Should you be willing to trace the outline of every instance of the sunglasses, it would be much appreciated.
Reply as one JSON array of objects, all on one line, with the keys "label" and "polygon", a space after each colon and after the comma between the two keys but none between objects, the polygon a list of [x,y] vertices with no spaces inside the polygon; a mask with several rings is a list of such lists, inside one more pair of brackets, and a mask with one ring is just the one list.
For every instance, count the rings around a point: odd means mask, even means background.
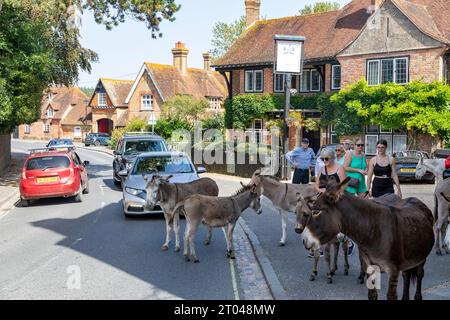
[{"label": "sunglasses", "polygon": [[328,161],[331,159],[327,157],[323,158],[321,157],[320,159],[323,161]]},{"label": "sunglasses", "polygon": [[356,146],[360,147],[364,147],[366,145],[364,144],[356,144]]},{"label": "sunglasses", "polygon": [[377,149],[386,149],[386,147],[384,146],[377,146]]}]

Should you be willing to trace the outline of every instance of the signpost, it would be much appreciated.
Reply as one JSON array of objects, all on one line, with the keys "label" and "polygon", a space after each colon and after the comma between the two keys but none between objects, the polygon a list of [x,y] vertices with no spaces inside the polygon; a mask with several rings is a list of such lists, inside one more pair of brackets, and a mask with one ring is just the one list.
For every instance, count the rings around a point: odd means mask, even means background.
[{"label": "signpost", "polygon": [[289,131],[288,120],[290,105],[291,83],[292,75],[296,75],[301,76],[303,69],[303,62],[305,37],[300,36],[280,35],[274,35],[275,45],[274,74],[284,74],[285,104],[283,116],[284,124],[283,141],[281,162],[282,168],[282,179],[289,179],[290,177],[287,161],[284,156],[288,152],[289,146]]}]

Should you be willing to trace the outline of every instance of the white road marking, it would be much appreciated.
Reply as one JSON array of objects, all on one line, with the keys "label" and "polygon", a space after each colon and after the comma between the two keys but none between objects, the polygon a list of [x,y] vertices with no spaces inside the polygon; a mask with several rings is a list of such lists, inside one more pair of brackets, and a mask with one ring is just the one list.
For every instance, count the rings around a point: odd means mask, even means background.
[{"label": "white road marking", "polygon": [[[234,294],[235,300],[240,300],[238,288],[237,284],[235,267],[233,261],[233,259],[228,259],[229,261],[231,274],[233,290]],[[227,238],[227,235],[225,229],[226,228],[222,228],[223,234],[224,232],[225,242]]]}]

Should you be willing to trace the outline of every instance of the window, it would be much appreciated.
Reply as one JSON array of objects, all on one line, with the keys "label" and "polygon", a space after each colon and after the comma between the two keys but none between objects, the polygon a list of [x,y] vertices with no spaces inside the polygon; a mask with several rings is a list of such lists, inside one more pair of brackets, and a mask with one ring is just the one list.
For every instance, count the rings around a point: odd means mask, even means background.
[{"label": "window", "polygon": [[378,139],[378,135],[366,135],[365,138],[365,142],[366,146],[365,147],[365,151],[368,155],[372,155],[376,154],[376,148]]},{"label": "window", "polygon": [[332,68],[332,80],[331,89],[333,90],[340,89],[341,87],[341,66],[339,65],[333,65]]},{"label": "window", "polygon": [[246,71],[245,72],[245,92],[262,92],[263,90],[263,71],[261,70],[248,70]]},{"label": "window", "polygon": [[367,65],[367,81],[369,85],[377,85],[391,82],[399,84],[404,84],[408,83],[409,76],[408,65],[408,60],[407,56],[402,58],[393,58],[377,60],[368,60]]},{"label": "window", "polygon": [[48,118],[52,118],[54,114],[54,111],[52,107],[50,105],[47,110],[47,116]]},{"label": "window", "polygon": [[388,144],[387,153],[388,154],[392,155],[396,152],[406,150],[407,146],[407,134],[402,130],[395,130],[384,128],[379,125],[371,125],[367,126],[365,130],[366,134],[365,138],[366,148],[365,150],[368,155],[375,155],[377,150],[376,149],[376,143],[380,140],[386,140]]},{"label": "window", "polygon": [[209,100],[209,106],[210,110],[216,111],[220,110],[221,104],[221,102],[220,98],[214,97],[210,97]]},{"label": "window", "polygon": [[302,74],[301,80],[300,89],[303,92],[316,92],[321,90],[321,78],[320,74],[317,70],[311,69],[309,70],[304,70]]},{"label": "window", "polygon": [[152,110],[153,96],[149,94],[144,94],[146,95],[142,95],[141,100],[141,110]]},{"label": "window", "polygon": [[393,138],[393,150],[394,154],[396,152],[407,150],[407,136],[405,135],[394,135]]},{"label": "window", "polygon": [[30,125],[29,124],[25,124],[24,127],[24,133],[26,134],[30,134]]},{"label": "window", "polygon": [[107,105],[106,100],[106,93],[102,92],[99,92],[98,95],[98,106],[105,106]]},{"label": "window", "polygon": [[81,138],[82,136],[82,132],[81,127],[74,127],[74,138]]},{"label": "window", "polygon": [[44,133],[49,133],[50,131],[50,124],[46,123],[44,125]]},{"label": "window", "polygon": [[284,85],[285,79],[285,75],[283,74],[275,74],[274,85],[274,91],[277,92],[284,92],[285,90]]},{"label": "window", "polygon": [[53,96],[52,92],[48,92],[48,102],[52,102],[53,98]]}]

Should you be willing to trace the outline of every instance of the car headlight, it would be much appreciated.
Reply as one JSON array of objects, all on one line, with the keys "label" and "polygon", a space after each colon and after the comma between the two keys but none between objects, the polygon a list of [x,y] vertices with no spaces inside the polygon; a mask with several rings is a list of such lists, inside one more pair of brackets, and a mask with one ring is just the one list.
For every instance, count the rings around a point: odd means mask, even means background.
[{"label": "car headlight", "polygon": [[126,187],[125,190],[128,193],[135,196],[139,197],[143,199],[146,199],[146,192],[143,190],[133,188],[129,187]]}]

